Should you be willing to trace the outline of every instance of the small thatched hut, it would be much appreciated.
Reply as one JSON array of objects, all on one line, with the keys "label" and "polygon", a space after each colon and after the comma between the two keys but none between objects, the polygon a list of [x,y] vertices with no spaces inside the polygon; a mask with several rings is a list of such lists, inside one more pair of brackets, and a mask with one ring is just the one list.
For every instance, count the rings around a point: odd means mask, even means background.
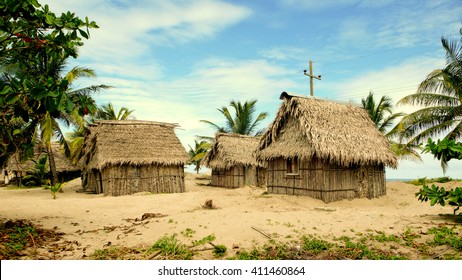
[{"label": "small thatched hut", "polygon": [[123,121],[97,121],[94,126],[90,127],[90,134],[86,137],[83,150],[83,155],[80,161],[83,167],[83,176],[82,185],[84,190],[114,196],[131,194],[144,191],[154,193],[176,193],[185,191],[184,174],[184,165],[188,159],[187,153],[175,133],[176,124],[134,120],[127,120]]},{"label": "small thatched hut", "polygon": [[305,195],[320,199],[326,202],[364,197],[375,198],[386,194],[385,181],[385,166],[396,168],[398,160],[390,149],[388,140],[378,131],[365,110],[359,107],[349,104],[342,104],[310,97],[296,97],[283,92],[280,98],[284,100],[279,109],[275,119],[261,138],[257,151],[257,159],[267,161],[268,166],[267,173],[267,184],[268,192],[282,194]]},{"label": "small thatched hut", "polygon": [[212,169],[211,185],[228,188],[237,188],[246,185],[263,185],[265,180],[265,169],[262,163],[256,160],[254,153],[259,141],[258,137],[235,134],[218,133],[215,138],[213,145],[204,158],[202,165]]},{"label": "small thatched hut", "polygon": [[[53,154],[56,166],[56,170],[58,174],[58,178],[59,182],[63,182],[71,180],[77,178],[81,176],[81,171],[80,167],[72,163],[65,155],[59,143],[51,143],[51,147]],[[6,169],[9,174],[13,174],[16,177],[21,177],[25,175],[29,172],[35,169],[35,164],[33,160],[37,161],[38,159],[46,156],[47,154],[44,150],[40,148],[36,148],[35,154],[33,159],[27,160],[23,162],[18,162],[16,158],[13,155],[8,161]],[[47,169],[50,174],[49,167],[48,169]]]}]

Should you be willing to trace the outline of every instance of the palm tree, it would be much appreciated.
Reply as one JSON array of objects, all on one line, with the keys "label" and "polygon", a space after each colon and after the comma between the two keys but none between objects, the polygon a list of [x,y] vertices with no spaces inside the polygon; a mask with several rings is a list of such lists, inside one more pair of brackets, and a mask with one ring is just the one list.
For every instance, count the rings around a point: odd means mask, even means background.
[{"label": "palm tree", "polygon": [[68,87],[66,91],[68,97],[76,96],[87,106],[78,108],[77,106],[71,113],[66,113],[63,109],[52,116],[47,112],[44,117],[40,120],[39,125],[40,131],[39,135],[41,144],[48,154],[51,176],[51,185],[57,184],[57,172],[53,152],[51,148],[51,143],[54,137],[63,146],[66,156],[70,156],[72,151],[65,139],[64,134],[60,127],[59,122],[63,123],[68,126],[73,126],[81,129],[83,125],[83,117],[80,115],[86,115],[96,111],[96,106],[94,100],[89,96],[94,93],[110,88],[110,86],[104,85],[94,85],[82,88],[72,88],[72,84],[80,77],[96,77],[95,73],[92,69],[81,67],[73,67],[63,78],[61,75],[65,65],[65,61],[63,59],[50,64],[48,68],[52,76],[56,79],[65,79],[68,83]]},{"label": "palm tree", "polygon": [[191,163],[189,164],[194,164],[195,166],[194,170],[198,173],[199,173],[201,166],[201,164],[202,160],[210,148],[211,146],[211,142],[205,140],[199,141],[195,140],[195,144],[194,148],[189,145],[188,145],[190,149],[188,152],[188,154],[190,158],[189,162]]},{"label": "palm tree", "polygon": [[389,140],[391,149],[398,158],[412,160],[421,161],[421,158],[419,154],[415,149],[419,148],[415,145],[405,144],[391,140],[396,136],[399,126],[396,126],[390,130],[388,130],[398,118],[405,116],[407,114],[401,113],[393,113],[393,107],[391,98],[386,96],[381,97],[377,104],[371,91],[366,98],[361,100],[362,106],[368,113],[378,130],[384,134]]},{"label": "palm tree", "polygon": [[88,127],[87,127],[89,123],[94,123],[96,119],[103,120],[124,120],[134,118],[131,114],[135,111],[131,110],[123,106],[117,113],[113,106],[110,102],[97,108],[91,113],[92,117],[91,116],[88,120],[81,117],[79,123],[74,130],[66,135],[69,143],[70,152],[70,159],[75,162],[79,160],[80,154],[82,150],[85,137],[89,132]]},{"label": "palm tree", "polygon": [[225,126],[223,127],[216,124],[207,120],[202,120],[200,121],[209,124],[217,130],[216,132],[220,132],[240,134],[245,135],[261,135],[263,132],[263,130],[256,131],[258,124],[267,117],[267,112],[260,113],[254,120],[255,109],[255,105],[258,100],[253,100],[247,101],[243,104],[240,102],[233,101],[230,102],[230,106],[234,109],[235,115],[233,117],[227,107],[223,107],[217,110],[222,113],[226,120]]},{"label": "palm tree", "polygon": [[365,110],[366,109],[370,117],[375,124],[379,131],[385,134],[387,130],[393,123],[395,121],[399,118],[404,116],[404,113],[393,113],[392,110],[393,107],[391,98],[386,96],[382,96],[378,103],[375,102],[374,96],[371,91],[366,98],[361,100],[362,106]]},{"label": "palm tree", "polygon": [[402,137],[412,144],[421,144],[429,138],[436,138],[440,136],[450,139],[458,140],[462,139],[462,41],[448,41],[444,36],[441,40],[446,53],[446,67],[432,71],[420,84],[415,94],[408,95],[400,100],[398,104],[411,105],[419,105],[425,107],[406,116],[400,123]]},{"label": "palm tree", "polygon": [[98,109],[95,116],[95,119],[104,120],[125,120],[133,118],[131,114],[135,111],[134,110],[130,110],[126,107],[121,107],[119,111],[116,114],[116,111],[112,103],[110,102],[107,104],[103,105],[99,108]]}]

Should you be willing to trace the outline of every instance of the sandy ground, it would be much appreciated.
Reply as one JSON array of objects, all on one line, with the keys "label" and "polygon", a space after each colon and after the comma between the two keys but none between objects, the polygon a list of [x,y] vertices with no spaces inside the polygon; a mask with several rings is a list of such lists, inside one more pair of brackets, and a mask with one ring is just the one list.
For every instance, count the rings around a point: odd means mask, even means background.
[{"label": "sandy ground", "polygon": [[[207,180],[198,180],[194,174],[186,174],[186,193],[176,194],[155,194],[141,193],[128,196],[113,197],[75,192],[80,188],[80,179],[73,180],[64,186],[64,193],[59,193],[56,200],[52,199],[50,191],[42,189],[10,190],[0,187],[0,220],[26,219],[50,229],[56,227],[58,231],[63,232],[65,239],[76,244],[74,251],[63,251],[56,259],[83,259],[97,249],[101,249],[109,244],[127,246],[151,245],[165,235],[176,234],[186,242],[197,240],[209,235],[215,235],[215,244],[222,244],[230,248],[250,249],[254,246],[265,244],[268,240],[265,234],[278,238],[282,241],[308,234],[327,237],[347,235],[371,230],[382,231],[388,234],[400,234],[408,228],[426,229],[445,222],[442,214],[452,214],[452,207],[431,206],[427,203],[420,203],[414,195],[420,187],[400,182],[387,182],[387,196],[372,200],[360,199],[327,203],[308,197],[266,194],[264,188],[248,187],[237,189],[223,189],[206,186]],[[216,209],[205,209],[201,207],[207,199],[212,199]],[[144,213],[162,214],[166,216],[141,219]],[[441,185],[455,186],[456,181]]]}]

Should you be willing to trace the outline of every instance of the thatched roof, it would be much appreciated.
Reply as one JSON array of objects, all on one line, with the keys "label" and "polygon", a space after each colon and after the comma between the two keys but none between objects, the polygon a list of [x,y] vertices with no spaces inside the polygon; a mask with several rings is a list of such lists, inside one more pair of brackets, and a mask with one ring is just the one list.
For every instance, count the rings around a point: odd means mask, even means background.
[{"label": "thatched roof", "polygon": [[258,146],[257,157],[262,160],[268,160],[279,157],[285,158],[298,156],[303,159],[308,159],[316,157],[326,160],[330,163],[343,166],[360,165],[373,165],[382,164],[393,168],[397,168],[397,160],[394,154],[390,149],[390,143],[377,129],[365,110],[352,104],[342,104],[310,97],[296,97],[283,92],[281,97],[284,101],[280,106],[275,119],[262,136]]},{"label": "thatched roof", "polygon": [[202,164],[210,168],[226,169],[238,165],[243,165],[262,166],[262,164],[257,162],[254,153],[259,141],[259,137],[255,137],[243,135],[235,134],[218,133],[215,138],[213,145],[204,158]]},{"label": "thatched roof", "polygon": [[185,164],[188,159],[187,153],[175,133],[176,124],[147,121],[131,120],[122,120],[118,121],[96,121],[95,125],[90,128],[90,134],[86,137],[83,152],[83,156],[80,162],[86,168],[92,168],[101,169],[108,165],[149,165],[153,164],[166,165],[174,165]]},{"label": "thatched roof", "polygon": [[[57,172],[64,172],[77,171],[81,169],[78,166],[72,163],[65,155],[59,143],[52,143],[51,146],[53,154],[55,161]],[[6,169],[9,171],[20,171],[24,172],[30,170],[35,170],[35,163],[31,160],[27,160],[21,163],[16,160],[13,155],[8,161]],[[45,156],[47,154],[41,150],[36,150],[33,160],[37,160]]]}]

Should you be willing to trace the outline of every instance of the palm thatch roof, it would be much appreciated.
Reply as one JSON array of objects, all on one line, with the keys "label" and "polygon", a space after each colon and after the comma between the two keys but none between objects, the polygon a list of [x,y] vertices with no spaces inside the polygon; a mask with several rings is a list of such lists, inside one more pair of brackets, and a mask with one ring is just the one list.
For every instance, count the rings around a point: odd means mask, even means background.
[{"label": "palm thatch roof", "polygon": [[[57,172],[67,172],[78,171],[81,169],[77,165],[73,164],[65,155],[59,143],[51,143],[51,146],[56,166]],[[42,149],[37,149],[35,152],[34,158],[23,162],[18,162],[14,156],[10,158],[7,164],[7,170],[12,172],[16,171],[20,171],[24,172],[30,170],[35,170],[35,164],[33,160],[37,161],[40,158],[46,156],[46,152]]]},{"label": "palm thatch roof", "polygon": [[382,164],[393,168],[397,168],[397,160],[394,154],[390,149],[390,142],[378,131],[365,110],[352,104],[343,104],[310,97],[298,97],[282,92],[281,97],[284,101],[280,106],[275,119],[262,136],[258,146],[257,157],[262,160],[268,160],[279,157],[298,157],[309,160],[315,156],[332,164],[348,167],[354,165],[373,165]]},{"label": "palm thatch roof", "polygon": [[80,162],[87,168],[92,168],[101,169],[109,165],[150,165],[155,164],[168,166],[185,164],[188,159],[187,153],[175,133],[176,124],[149,121],[131,120],[119,120],[117,121],[96,121],[94,126],[90,127],[90,134],[86,137],[83,151],[83,155]]},{"label": "palm thatch roof", "polygon": [[213,144],[211,148],[205,156],[202,164],[210,168],[227,169],[233,166],[239,165],[256,166],[264,166],[256,160],[254,153],[258,145],[259,137],[235,134],[217,133]]}]

